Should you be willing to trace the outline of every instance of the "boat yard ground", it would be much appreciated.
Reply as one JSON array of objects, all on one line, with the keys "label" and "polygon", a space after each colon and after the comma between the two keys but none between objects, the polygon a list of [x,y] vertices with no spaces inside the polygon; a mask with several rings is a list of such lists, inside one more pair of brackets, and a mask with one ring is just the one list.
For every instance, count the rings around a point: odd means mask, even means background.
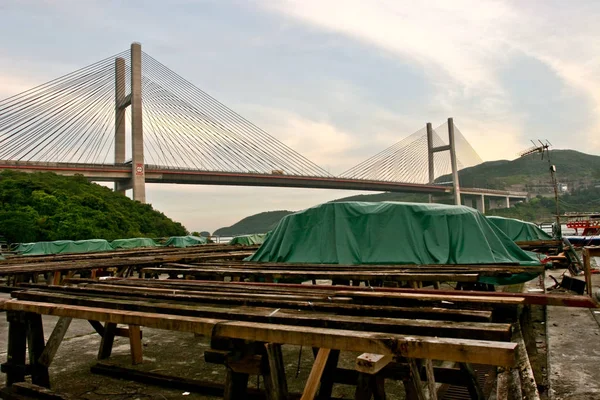
[{"label": "boat yard ground", "polygon": [[[547,324],[543,324],[543,313],[539,319],[537,326],[546,326],[548,331],[538,329],[538,348],[543,360],[546,344],[543,339],[547,332],[549,371],[543,377],[548,380],[550,391],[542,394],[542,398],[557,399],[600,399],[600,345],[600,312],[588,309],[549,306],[547,310]],[[91,373],[90,368],[97,362],[96,357],[100,343],[100,337],[86,321],[74,320],[50,368],[52,387],[56,392],[69,395],[75,399],[97,400],[104,399],[213,399],[214,397],[183,390],[170,389],[108,377]],[[225,377],[224,366],[204,363],[203,351],[209,348],[209,340],[185,333],[144,328],[143,333],[144,363],[132,368],[130,355],[129,340],[125,338],[116,338],[110,363],[119,366],[191,379],[224,383]],[[296,346],[284,346],[284,360],[291,393],[301,393],[313,362],[312,349],[302,349],[298,368],[300,348]],[[0,316],[0,361],[5,362],[9,327],[4,316]],[[385,381],[388,399],[396,400],[404,399],[404,390],[400,381]],[[354,398],[354,386],[334,385],[334,397]],[[58,318],[44,316],[44,332],[47,339]],[[357,354],[347,353],[341,360],[342,367],[353,368]],[[547,288],[554,283],[547,275],[559,278],[563,270],[547,271],[545,283]],[[600,276],[593,275],[594,293],[600,286]],[[257,387],[257,382],[255,377],[249,381],[249,387]],[[531,289],[538,285],[538,279],[527,285]],[[538,318],[534,312],[533,319]]]}]

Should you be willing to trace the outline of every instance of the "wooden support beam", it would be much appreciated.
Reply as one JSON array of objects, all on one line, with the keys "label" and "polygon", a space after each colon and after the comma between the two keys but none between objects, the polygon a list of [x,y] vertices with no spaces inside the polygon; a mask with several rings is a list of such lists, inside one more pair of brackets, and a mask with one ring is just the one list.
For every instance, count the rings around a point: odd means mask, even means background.
[{"label": "wooden support beam", "polygon": [[143,362],[143,351],[142,347],[140,325],[129,325],[129,334],[130,344],[132,363],[134,365],[139,364]]},{"label": "wooden support beam", "polygon": [[437,400],[437,390],[434,373],[432,361],[431,359],[425,359],[424,362],[427,379],[427,382],[429,394],[429,400]]},{"label": "wooden support beam", "polygon": [[320,348],[306,383],[303,394],[300,400],[314,400],[317,393],[323,372],[325,368],[331,350],[327,348]]},{"label": "wooden support beam", "polygon": [[585,276],[586,287],[586,291],[589,296],[593,298],[592,278],[591,275],[591,260],[590,252],[588,248],[584,247],[583,252],[583,260]]},{"label": "wooden support beam", "polygon": [[521,388],[523,394],[527,400],[539,400],[540,396],[529,359],[521,330],[520,323],[516,323],[515,326],[513,340],[518,344],[517,351],[517,363],[519,374],[521,381]]},{"label": "wooden support beam", "polygon": [[354,400],[359,400],[386,400],[386,396],[384,384],[384,378],[378,375],[373,375],[365,373],[359,373],[356,385]]},{"label": "wooden support beam", "polygon": [[31,371],[32,384],[48,388],[50,387],[50,382],[49,378],[48,367],[39,362],[39,359],[43,352],[45,345],[42,321],[41,315],[37,314],[27,314],[27,335],[29,351],[29,363]]},{"label": "wooden support beam", "polygon": [[407,400],[427,400],[427,397],[422,385],[420,377],[420,369],[417,364],[417,360],[413,358],[407,358],[407,362],[409,367],[410,373],[409,380],[403,381],[405,388],[406,396]]},{"label": "wooden support beam", "polygon": [[264,378],[267,391],[267,400],[286,400],[288,397],[288,389],[282,352],[280,344],[272,343],[267,343],[264,345],[265,349],[265,354],[268,366],[268,373]]},{"label": "wooden support beam", "polygon": [[[114,341],[116,328],[117,324],[113,322],[106,322],[104,326],[104,331],[101,342],[98,355],[98,359],[101,360],[109,358],[112,352],[113,345]],[[102,318],[92,318],[97,321],[98,319],[102,320]]]},{"label": "wooden support beam", "polygon": [[356,362],[355,369],[360,372],[372,375],[377,373],[386,366],[392,361],[392,355],[390,354],[385,355],[368,353],[363,353],[356,358]]},{"label": "wooden support beam", "polygon": [[59,347],[62,342],[67,331],[71,323],[72,319],[71,317],[60,317],[55,326],[41,355],[38,360],[40,364],[46,367],[50,366],[55,355]]},{"label": "wooden support beam", "polygon": [[9,329],[7,355],[7,362],[3,364],[1,370],[7,375],[6,380],[6,385],[9,386],[17,382],[22,382],[25,380],[26,368],[27,327],[24,313],[16,312],[7,312],[7,320],[9,323]]},{"label": "wooden support beam", "polygon": [[470,395],[472,399],[477,400],[485,400],[485,397],[483,391],[480,386],[477,380],[477,377],[471,365],[467,363],[459,363],[460,369],[465,375],[467,379],[467,387]]},{"label": "wooden support beam", "polygon": [[53,281],[53,285],[59,285],[61,282],[61,271],[55,271],[54,273],[54,277],[52,283]]},{"label": "wooden support beam", "polygon": [[231,368],[227,368],[225,383],[224,394],[223,396],[224,400],[243,400],[247,398],[247,388],[249,376],[248,374],[235,372]]}]

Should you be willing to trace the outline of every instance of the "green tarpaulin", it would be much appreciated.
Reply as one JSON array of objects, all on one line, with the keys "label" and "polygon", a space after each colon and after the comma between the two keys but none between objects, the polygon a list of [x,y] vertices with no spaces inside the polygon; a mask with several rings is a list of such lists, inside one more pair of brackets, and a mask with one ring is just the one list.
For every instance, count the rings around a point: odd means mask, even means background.
[{"label": "green tarpaulin", "polygon": [[109,242],[103,239],[92,239],[88,240],[83,240],[75,241],[65,240],[44,242],[26,243],[21,243],[15,250],[25,255],[44,255],[70,253],[81,253],[107,251],[113,250]]},{"label": "green tarpaulin", "polygon": [[252,234],[250,235],[242,235],[232,238],[229,242],[230,245],[249,245],[262,244],[265,240],[267,234]]},{"label": "green tarpaulin", "polygon": [[205,244],[207,243],[207,239],[203,237],[193,236],[190,235],[186,236],[179,236],[171,237],[165,242],[165,246],[180,247],[187,247]]},{"label": "green tarpaulin", "polygon": [[[539,266],[540,262],[523,251],[499,229],[476,210],[468,207],[433,204],[386,202],[377,203],[355,202],[325,203],[284,217],[256,253],[246,260],[261,262],[317,263],[336,264],[485,264],[518,263],[524,266]],[[485,283],[508,284],[526,281],[535,277],[536,273],[519,275],[500,279],[486,279]]]},{"label": "green tarpaulin", "polygon": [[160,246],[152,239],[148,238],[130,238],[128,239],[118,239],[111,242],[111,246],[115,249],[129,249],[147,247],[156,247]]},{"label": "green tarpaulin", "polygon": [[489,216],[488,218],[492,223],[506,234],[510,238],[514,241],[549,240],[553,237],[545,232],[536,225],[532,223],[516,219],[507,218],[495,216]]}]

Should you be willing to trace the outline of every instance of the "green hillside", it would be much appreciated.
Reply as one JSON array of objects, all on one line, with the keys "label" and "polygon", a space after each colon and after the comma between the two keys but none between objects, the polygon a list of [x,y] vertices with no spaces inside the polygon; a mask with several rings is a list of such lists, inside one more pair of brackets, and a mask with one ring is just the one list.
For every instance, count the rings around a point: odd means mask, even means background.
[{"label": "green hillside", "polygon": [[76,240],[97,238],[109,240],[133,237],[156,237],[186,235],[186,229],[179,223],[173,221],[147,204],[136,202],[106,187],[88,182],[83,176],[69,177],[59,176],[52,173],[38,173],[30,174],[4,170],[0,175],[0,234],[10,242],[25,242],[59,240],[66,239]]},{"label": "green hillside", "polygon": [[[467,187],[529,191],[531,193],[551,193],[549,168],[547,160],[541,160],[539,153],[512,160],[501,160],[488,162],[459,171],[460,186]],[[600,179],[600,157],[571,150],[552,150],[549,157],[557,170],[557,178],[559,182],[567,184],[569,189],[585,187]],[[437,178],[435,182],[446,182],[451,180],[450,174]]]},{"label": "green hillside", "polygon": [[224,227],[217,230],[212,234],[216,236],[231,236],[256,233],[265,233],[273,229],[282,218],[287,215],[292,213],[294,211],[281,210],[279,211],[274,211],[264,212],[247,217],[229,227]]}]

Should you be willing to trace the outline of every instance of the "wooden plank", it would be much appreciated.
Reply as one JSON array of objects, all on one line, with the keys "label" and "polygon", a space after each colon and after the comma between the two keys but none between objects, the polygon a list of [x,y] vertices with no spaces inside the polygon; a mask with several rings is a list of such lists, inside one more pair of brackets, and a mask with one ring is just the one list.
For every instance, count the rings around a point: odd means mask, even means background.
[{"label": "wooden plank", "polygon": [[406,357],[440,359],[452,361],[511,366],[515,361],[514,356],[516,344],[510,343],[463,339],[453,339],[353,331],[234,321],[150,313],[123,311],[90,307],[83,307],[16,300],[11,300],[0,305],[3,310],[35,312],[40,314],[64,316],[92,320],[106,321],[115,324],[138,325],[154,328],[180,331],[248,340],[309,346],[320,346],[342,350],[383,354],[390,354]]},{"label": "wooden plank", "polygon": [[26,382],[14,383],[10,388],[5,388],[0,391],[0,397],[3,399],[9,400],[13,399],[18,400],[32,399],[41,400],[67,400],[71,398],[64,395],[60,395],[52,391],[47,388]]},{"label": "wooden plank", "polygon": [[143,351],[142,347],[140,325],[129,325],[129,334],[132,364],[135,365],[139,364],[143,362]]},{"label": "wooden plank", "polygon": [[305,386],[301,400],[313,400],[316,396],[324,369],[331,350],[327,348],[320,348],[311,370]]},{"label": "wooden plank", "polygon": [[157,273],[161,274],[165,273],[183,275],[209,277],[220,276],[218,277],[236,276],[245,277],[249,276],[258,277],[270,277],[274,279],[301,279],[305,280],[318,279],[326,279],[331,280],[343,278],[344,279],[366,281],[380,279],[384,279],[392,281],[428,281],[435,280],[440,281],[463,282],[477,282],[479,277],[479,273],[446,273],[438,272],[434,273],[412,272],[404,272],[384,271],[386,272],[353,270],[345,271],[329,271],[325,270],[317,271],[255,270],[245,270],[241,269],[235,270],[220,270],[209,268],[174,268],[152,267],[144,267],[141,271],[145,273]]},{"label": "wooden plank", "polygon": [[[381,287],[352,287],[327,285],[283,284],[272,284],[261,282],[238,282],[194,281],[147,281],[132,279],[126,280],[113,280],[97,282],[102,285],[120,285],[129,286],[150,285],[159,287],[185,285],[187,287],[226,287],[230,289],[237,287],[247,291],[253,288],[261,288],[279,291],[293,289],[316,292],[320,291],[343,295],[345,291],[356,292],[399,293],[414,293],[459,296],[477,296],[506,298],[511,297],[525,298],[525,304],[596,308],[598,304],[587,296],[555,294],[517,293],[497,292],[463,291],[427,289],[416,289]],[[76,282],[83,280],[72,280]]]},{"label": "wooden plank", "polygon": [[40,364],[46,367],[50,366],[55,355],[71,323],[72,319],[71,317],[60,317],[55,326],[41,355],[38,360]]},{"label": "wooden plank", "polygon": [[147,312],[163,312],[171,314],[213,318],[234,318],[239,320],[320,327],[326,327],[353,330],[362,330],[392,333],[397,333],[491,340],[510,340],[510,324],[416,320],[412,319],[392,318],[379,318],[375,317],[368,319],[352,316],[343,316],[326,313],[299,311],[295,310],[283,310],[279,308],[221,307],[213,305],[194,306],[185,304],[139,301],[119,298],[117,294],[112,295],[108,298],[101,298],[50,293],[43,291],[28,290],[14,295],[18,299],[86,306]]},{"label": "wooden plank", "polygon": [[363,353],[356,358],[355,367],[356,370],[362,373],[370,374],[372,375],[377,373],[392,361],[392,355],[390,354],[385,355],[368,353]]},{"label": "wooden plank", "polygon": [[[122,297],[139,298],[141,292],[146,299],[158,299],[172,301],[183,301],[195,303],[230,304],[240,304],[256,306],[274,306],[281,308],[323,312],[334,312],[338,314],[353,316],[369,316],[377,315],[381,317],[390,316],[398,318],[403,318],[456,321],[491,321],[491,311],[459,309],[450,309],[438,307],[409,307],[350,304],[337,304],[321,302],[296,301],[254,300],[231,298],[224,298],[220,296],[202,296],[190,295],[188,291],[171,294],[177,290],[164,290],[160,293],[152,292],[148,293],[144,291],[136,292],[131,286],[117,295]],[[87,288],[64,287],[49,287],[53,291],[73,293],[98,294],[105,296],[115,296],[114,291],[85,287]],[[13,296],[27,296],[21,293]],[[584,298],[590,300],[589,296]]]}]

